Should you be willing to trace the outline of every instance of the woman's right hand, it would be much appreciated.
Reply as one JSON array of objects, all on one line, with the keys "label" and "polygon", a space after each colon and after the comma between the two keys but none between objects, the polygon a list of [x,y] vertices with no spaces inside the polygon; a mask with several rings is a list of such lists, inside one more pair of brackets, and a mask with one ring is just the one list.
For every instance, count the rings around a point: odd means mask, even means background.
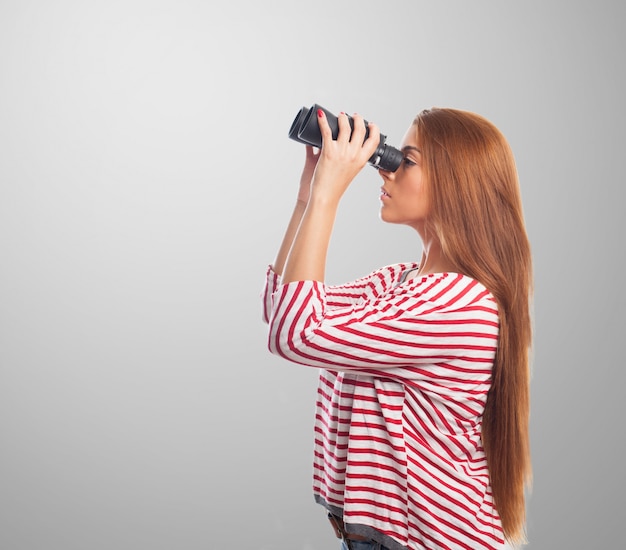
[{"label": "woman's right hand", "polygon": [[305,163],[300,180],[300,185],[297,200],[307,205],[310,197],[311,183],[320,154],[319,150],[316,151],[311,145],[305,145],[306,157]]}]

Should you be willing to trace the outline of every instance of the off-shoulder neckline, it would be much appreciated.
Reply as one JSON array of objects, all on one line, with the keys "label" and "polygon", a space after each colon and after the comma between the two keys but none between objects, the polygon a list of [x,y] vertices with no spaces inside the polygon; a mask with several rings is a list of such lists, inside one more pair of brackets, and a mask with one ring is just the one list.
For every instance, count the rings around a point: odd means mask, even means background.
[{"label": "off-shoulder neckline", "polygon": [[401,273],[399,278],[395,286],[398,286],[406,284],[409,285],[418,283],[422,282],[427,279],[434,277],[438,277],[459,276],[466,278],[472,278],[457,272],[449,272],[451,271],[430,273],[418,276],[415,276],[409,279],[406,279],[410,273],[419,269],[419,264],[414,264],[415,266],[405,270]]}]

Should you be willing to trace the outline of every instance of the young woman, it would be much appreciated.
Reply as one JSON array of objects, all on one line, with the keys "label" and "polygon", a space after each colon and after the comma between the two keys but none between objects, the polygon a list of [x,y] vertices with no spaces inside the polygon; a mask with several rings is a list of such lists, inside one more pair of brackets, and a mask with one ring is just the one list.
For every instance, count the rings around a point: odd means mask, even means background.
[{"label": "young woman", "polygon": [[501,549],[507,539],[512,544],[524,542],[525,490],[531,475],[528,428],[531,271],[531,259],[513,156],[504,137],[490,122],[475,114],[448,108],[421,111],[409,128],[400,147],[405,158],[396,172],[379,171],[382,178],[380,217],[385,221],[413,227],[422,241],[422,260],[384,267],[366,277],[338,287],[324,284],[327,249],[337,208],[342,195],[376,149],[380,130],[372,123],[366,140],[364,120],[355,114],[352,135],[347,116],[339,115],[339,135],[335,141],[323,112],[317,113],[324,144],[318,153],[308,146],[295,209],[274,264],[268,270],[264,293],[265,319],[270,324],[269,349],[289,360],[321,369],[315,421],[314,496],[327,510],[344,549]]}]

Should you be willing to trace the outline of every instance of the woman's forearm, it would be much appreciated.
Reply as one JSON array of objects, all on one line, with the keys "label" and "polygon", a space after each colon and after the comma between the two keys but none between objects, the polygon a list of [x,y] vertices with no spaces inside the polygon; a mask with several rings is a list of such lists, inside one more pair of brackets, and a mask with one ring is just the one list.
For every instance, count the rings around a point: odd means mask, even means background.
[{"label": "woman's forearm", "polygon": [[272,266],[273,271],[278,275],[282,275],[284,267],[294,240],[307,206],[305,202],[298,200],[296,203],[279,249]]},{"label": "woman's forearm", "polygon": [[320,152],[316,152],[314,148],[310,146],[305,146],[305,153],[306,156],[303,170],[301,175],[297,200],[282,242],[272,267],[274,272],[281,276],[291,248],[302,219],[306,210],[310,195],[311,183]]},{"label": "woman's forearm", "polygon": [[282,283],[304,280],[313,280],[323,282],[325,278],[325,268],[328,249],[338,205],[338,201],[314,195],[310,200],[298,227],[282,273]]}]

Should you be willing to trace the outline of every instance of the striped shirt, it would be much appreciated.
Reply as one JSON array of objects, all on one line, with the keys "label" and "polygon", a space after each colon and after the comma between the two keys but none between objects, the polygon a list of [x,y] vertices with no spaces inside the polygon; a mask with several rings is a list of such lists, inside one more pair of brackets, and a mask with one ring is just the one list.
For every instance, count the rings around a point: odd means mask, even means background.
[{"label": "striped shirt", "polygon": [[269,324],[269,350],[291,361],[321,369],[316,407],[313,488],[316,501],[344,519],[348,531],[369,537],[392,549],[502,549],[504,544],[500,521],[493,503],[485,455],[481,442],[481,420],[490,383],[498,336],[498,308],[490,292],[474,279],[455,273],[437,273],[404,281],[405,274],[418,266],[406,263],[385,267],[359,280],[338,287],[314,281],[297,281],[282,285],[278,276],[268,268],[264,293],[264,318]]}]

